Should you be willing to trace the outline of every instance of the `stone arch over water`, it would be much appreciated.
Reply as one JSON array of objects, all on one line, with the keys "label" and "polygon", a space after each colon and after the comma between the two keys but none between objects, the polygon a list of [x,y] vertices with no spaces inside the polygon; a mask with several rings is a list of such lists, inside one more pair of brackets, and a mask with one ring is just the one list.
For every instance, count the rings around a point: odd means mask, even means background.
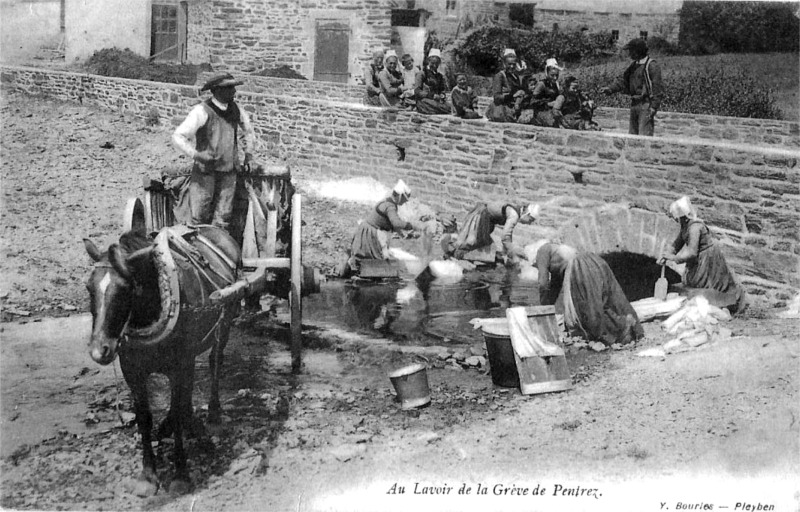
[{"label": "stone arch over water", "polygon": [[[581,250],[598,254],[606,260],[629,299],[633,301],[652,296],[655,283],[660,276],[660,266],[656,264],[656,260],[671,244],[678,232],[678,225],[664,213],[657,213],[620,204],[610,204],[589,211],[565,223],[559,231],[562,242]],[[671,284],[679,283],[683,270],[683,265],[670,264],[664,275]]]}]

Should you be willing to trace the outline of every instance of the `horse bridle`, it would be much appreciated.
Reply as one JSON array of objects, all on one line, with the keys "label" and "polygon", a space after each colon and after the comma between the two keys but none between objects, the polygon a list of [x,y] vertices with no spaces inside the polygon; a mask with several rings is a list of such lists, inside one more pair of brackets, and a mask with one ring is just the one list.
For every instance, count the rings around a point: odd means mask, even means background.
[{"label": "horse bridle", "polygon": [[[127,329],[130,321],[131,315],[130,312],[123,326],[117,339],[118,347],[121,349],[124,343],[125,343],[130,339],[127,333]],[[116,270],[111,262],[101,261],[94,264],[92,268],[110,268]],[[133,283],[133,295],[140,297],[143,292],[143,287],[134,280]]]},{"label": "horse bridle", "polygon": [[[143,293],[143,286],[134,279],[131,279],[133,287],[133,294],[138,297],[141,297]],[[96,262],[93,266],[93,268],[111,268],[116,270],[113,265],[109,262]]]}]

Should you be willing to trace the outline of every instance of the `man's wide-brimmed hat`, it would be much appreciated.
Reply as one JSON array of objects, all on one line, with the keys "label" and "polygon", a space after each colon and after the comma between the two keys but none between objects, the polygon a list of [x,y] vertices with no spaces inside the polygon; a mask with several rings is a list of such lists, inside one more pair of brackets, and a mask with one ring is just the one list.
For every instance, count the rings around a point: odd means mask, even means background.
[{"label": "man's wide-brimmed hat", "polygon": [[226,73],[212,78],[205,83],[201,89],[201,91],[211,90],[212,91],[217,88],[225,87],[242,85],[244,81],[236,80],[230,73]]},{"label": "man's wide-brimmed hat", "polygon": [[428,57],[436,57],[441,59],[441,51],[438,49],[434,48],[429,51]]}]

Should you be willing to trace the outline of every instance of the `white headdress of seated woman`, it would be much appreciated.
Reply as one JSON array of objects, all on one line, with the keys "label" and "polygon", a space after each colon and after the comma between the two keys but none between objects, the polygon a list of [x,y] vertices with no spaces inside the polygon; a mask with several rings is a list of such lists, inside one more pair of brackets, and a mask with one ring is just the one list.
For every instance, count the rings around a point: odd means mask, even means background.
[{"label": "white headdress of seated woman", "polygon": [[405,197],[406,199],[410,198],[411,194],[411,190],[405,182],[400,178],[393,189],[393,193],[399,197]]},{"label": "white headdress of seated woman", "polygon": [[545,65],[545,69],[556,69],[560,71],[564,69],[558,65],[557,59],[553,58],[550,58],[546,60]]},{"label": "white headdress of seated woman", "polygon": [[684,196],[670,204],[669,211],[671,216],[676,219],[683,217],[687,217],[692,219],[696,218],[696,213],[692,205],[688,196]]}]

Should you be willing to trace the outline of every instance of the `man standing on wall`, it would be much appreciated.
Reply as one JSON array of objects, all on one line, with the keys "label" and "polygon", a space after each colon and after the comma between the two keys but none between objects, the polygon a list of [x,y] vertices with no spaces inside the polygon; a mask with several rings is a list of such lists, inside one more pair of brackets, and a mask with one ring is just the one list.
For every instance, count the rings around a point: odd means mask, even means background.
[{"label": "man standing on wall", "polygon": [[631,96],[631,105],[629,127],[629,134],[652,136],[654,132],[654,122],[656,114],[660,107],[663,95],[662,73],[659,65],[648,56],[648,48],[645,40],[636,38],[630,41],[625,47],[633,61],[620,78],[609,87],[604,87],[600,90],[606,94],[611,94],[620,91]]},{"label": "man standing on wall", "polygon": [[238,137],[240,128],[244,136],[244,166],[250,163],[255,140],[255,134],[247,113],[233,101],[237,85],[244,83],[235,79],[228,73],[211,79],[200,90],[210,90],[212,97],[194,107],[173,134],[173,143],[194,161],[188,189],[188,201],[192,224],[211,224],[228,230],[233,210],[233,203],[238,171],[240,167],[238,151]]}]

